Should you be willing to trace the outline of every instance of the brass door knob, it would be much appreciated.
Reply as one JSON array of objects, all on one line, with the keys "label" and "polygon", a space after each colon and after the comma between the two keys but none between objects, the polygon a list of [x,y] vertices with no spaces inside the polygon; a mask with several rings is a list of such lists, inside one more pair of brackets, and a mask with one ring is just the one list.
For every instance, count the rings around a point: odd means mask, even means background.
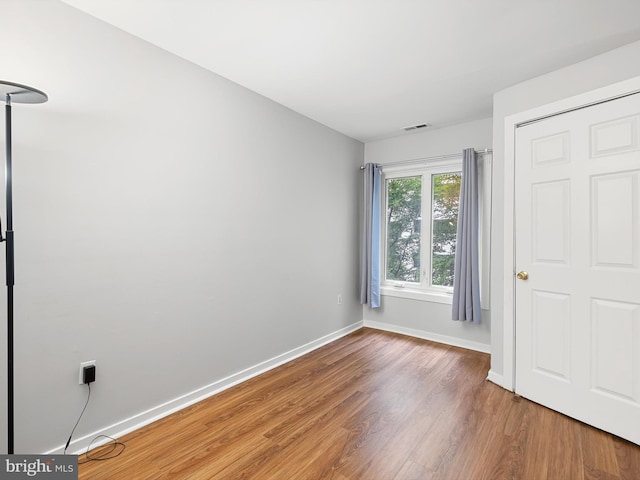
[{"label": "brass door knob", "polygon": [[521,280],[527,280],[529,277],[528,272],[524,271],[521,271],[516,274],[517,278]]}]

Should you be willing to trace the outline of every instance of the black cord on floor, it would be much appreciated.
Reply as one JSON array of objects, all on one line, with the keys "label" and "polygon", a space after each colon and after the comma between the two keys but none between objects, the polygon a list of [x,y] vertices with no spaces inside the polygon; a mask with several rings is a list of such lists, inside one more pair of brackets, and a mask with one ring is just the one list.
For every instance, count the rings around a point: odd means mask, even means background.
[{"label": "black cord on floor", "polygon": [[[117,457],[122,454],[127,445],[113,438],[106,435],[99,435],[92,440],[88,446],[87,450],[84,454],[84,460],[78,460],[78,464],[83,464],[92,461],[103,461]],[[111,440],[101,447],[109,449],[105,451],[101,451],[98,455],[89,453],[94,442],[102,437]]]},{"label": "black cord on floor", "polygon": [[[84,461],[79,459],[78,464],[83,464],[92,461],[102,461],[117,457],[123,452],[126,446],[124,443],[120,442],[113,438],[105,435],[99,435],[90,442],[84,455]],[[67,455],[67,451],[73,435],[81,419],[82,418],[89,403],[91,395],[91,390],[90,383],[87,383],[88,391],[87,399],[83,409],[77,421],[72,430],[68,440],[65,446],[63,454]],[[109,449],[97,455],[90,455],[89,452],[93,444],[100,438],[105,438],[111,440],[104,445]]]}]

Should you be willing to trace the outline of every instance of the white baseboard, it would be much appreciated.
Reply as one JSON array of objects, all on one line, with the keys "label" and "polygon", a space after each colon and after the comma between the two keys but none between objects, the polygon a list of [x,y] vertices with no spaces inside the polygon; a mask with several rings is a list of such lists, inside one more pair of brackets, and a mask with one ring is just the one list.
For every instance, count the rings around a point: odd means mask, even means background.
[{"label": "white baseboard", "polygon": [[504,380],[503,375],[499,374],[497,374],[493,371],[491,369],[488,373],[487,380],[488,380],[497,385],[504,388]]},{"label": "white baseboard", "polygon": [[[342,337],[362,328],[364,322],[360,321],[277,356],[193,391],[162,404],[72,441],[68,449],[78,455],[84,453],[90,445],[94,448],[108,442],[108,438],[91,443],[93,439],[101,435],[118,438],[140,428],[234,386],[295,359]],[[45,453],[46,454],[63,454],[64,444]]]},{"label": "white baseboard", "polygon": [[364,320],[364,327],[392,332],[432,341],[449,345],[468,349],[485,353],[490,353],[490,345],[488,345],[463,339],[433,333],[399,326],[375,321]]}]

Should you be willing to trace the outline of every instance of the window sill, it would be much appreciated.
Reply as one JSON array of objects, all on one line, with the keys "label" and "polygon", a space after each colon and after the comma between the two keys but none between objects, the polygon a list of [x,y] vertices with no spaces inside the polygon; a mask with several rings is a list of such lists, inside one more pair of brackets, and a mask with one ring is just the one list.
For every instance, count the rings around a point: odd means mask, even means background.
[{"label": "window sill", "polygon": [[402,288],[391,286],[381,286],[380,293],[384,296],[389,296],[435,303],[452,304],[452,293],[420,290],[403,287]]}]

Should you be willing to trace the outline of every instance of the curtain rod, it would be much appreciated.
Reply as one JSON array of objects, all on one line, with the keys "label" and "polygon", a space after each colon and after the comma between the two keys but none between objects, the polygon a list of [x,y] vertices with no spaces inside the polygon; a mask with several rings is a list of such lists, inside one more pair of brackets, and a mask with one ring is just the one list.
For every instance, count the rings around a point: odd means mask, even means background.
[{"label": "curtain rod", "polygon": [[[443,160],[457,158],[462,156],[462,152],[459,153],[442,155],[429,157],[404,160],[399,161],[380,164],[376,164],[379,166],[388,166],[408,164],[415,163],[421,163],[426,161]],[[485,148],[483,149],[474,149],[478,155],[492,154],[493,150]],[[364,166],[360,166],[360,170],[364,170]]]}]

